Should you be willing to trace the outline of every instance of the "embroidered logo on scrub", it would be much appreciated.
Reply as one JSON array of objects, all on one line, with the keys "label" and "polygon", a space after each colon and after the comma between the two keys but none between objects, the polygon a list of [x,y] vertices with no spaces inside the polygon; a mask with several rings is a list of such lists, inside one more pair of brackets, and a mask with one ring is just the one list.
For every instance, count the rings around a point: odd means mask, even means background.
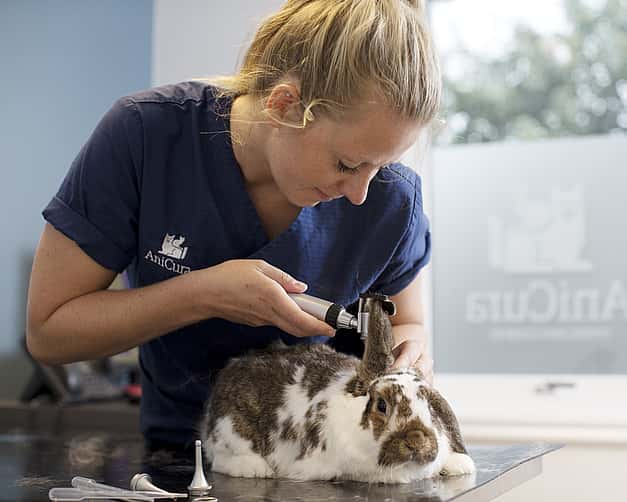
[{"label": "embroidered logo on scrub", "polygon": [[184,259],[187,253],[188,247],[182,247],[183,242],[185,241],[185,237],[181,236],[176,239],[176,235],[171,235],[166,233],[166,234],[163,240],[161,250],[158,250],[160,254],[181,260]]},{"label": "embroidered logo on scrub", "polygon": [[144,258],[166,270],[179,274],[183,274],[191,271],[190,267],[182,265],[174,260],[181,260],[185,259],[188,250],[188,246],[183,247],[186,238],[182,235],[178,237],[174,234],[170,234],[166,233],[162,242],[160,250],[154,253],[149,250]]}]

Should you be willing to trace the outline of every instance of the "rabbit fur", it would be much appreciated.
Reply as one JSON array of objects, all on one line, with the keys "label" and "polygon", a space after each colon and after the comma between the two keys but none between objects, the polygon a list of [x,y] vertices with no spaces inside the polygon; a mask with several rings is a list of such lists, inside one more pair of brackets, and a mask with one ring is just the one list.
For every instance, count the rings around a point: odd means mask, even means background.
[{"label": "rabbit fur", "polygon": [[411,368],[391,372],[393,339],[391,325],[380,295],[372,295],[364,360],[335,351],[326,345],[299,345],[281,348],[274,347],[233,359],[220,371],[207,403],[200,430],[206,457],[213,471],[241,477],[269,477],[311,480],[345,479],[370,482],[405,483],[438,475],[455,475],[475,472],[474,463],[466,451],[455,416],[446,401]]}]

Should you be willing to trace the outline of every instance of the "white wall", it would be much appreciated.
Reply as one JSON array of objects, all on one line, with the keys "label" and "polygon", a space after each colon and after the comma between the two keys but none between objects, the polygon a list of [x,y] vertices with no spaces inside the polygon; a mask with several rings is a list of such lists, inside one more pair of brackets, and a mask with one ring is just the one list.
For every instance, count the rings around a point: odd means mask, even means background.
[{"label": "white wall", "polygon": [[154,0],[152,80],[154,86],[200,77],[205,77],[218,74],[230,74],[234,72],[249,39],[253,36],[257,26],[262,19],[277,10],[283,4],[283,0],[232,0],[227,2],[202,0]]},{"label": "white wall", "polygon": [[33,255],[44,224],[41,212],[56,192],[73,159],[104,113],[119,96],[149,87],[152,19],[152,4],[150,0],[133,1],[63,0],[44,2],[37,0],[1,0],[0,5],[0,141],[2,184],[0,188],[0,231],[5,238],[0,250],[0,327],[0,399],[18,397],[31,370],[21,345],[24,333],[27,289]]},{"label": "white wall", "polygon": [[604,501],[625,501],[624,477],[626,472],[627,446],[610,447],[606,445],[584,444],[571,444],[562,449],[543,456],[543,473],[497,498],[492,502],[575,502]]}]

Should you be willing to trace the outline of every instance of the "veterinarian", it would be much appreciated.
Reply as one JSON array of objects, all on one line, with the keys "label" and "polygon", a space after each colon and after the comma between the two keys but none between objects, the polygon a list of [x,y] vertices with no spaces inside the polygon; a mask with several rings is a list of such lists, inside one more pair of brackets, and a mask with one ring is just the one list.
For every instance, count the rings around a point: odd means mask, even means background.
[{"label": "veterinarian", "polygon": [[[58,364],[107,356],[138,346],[142,380],[141,429],[151,444],[188,445],[195,437],[195,428],[214,373],[230,358],[280,339],[285,343],[326,343],[335,333],[328,325],[303,312],[287,294],[303,292],[349,306],[363,293],[369,289],[391,295],[399,312],[393,318],[397,368],[415,365],[429,377],[432,363],[426,352],[418,272],[430,259],[429,223],[423,212],[420,177],[396,160],[427,131],[439,108],[440,78],[436,55],[417,0],[291,0],[261,24],[237,74],[209,81],[193,81],[152,89],[119,99],[101,120],[71,166],[61,186],[42,213],[46,221],[33,264],[28,303],[27,342],[31,354],[43,363]],[[117,273],[124,272],[131,288],[121,291],[107,290]]]}]

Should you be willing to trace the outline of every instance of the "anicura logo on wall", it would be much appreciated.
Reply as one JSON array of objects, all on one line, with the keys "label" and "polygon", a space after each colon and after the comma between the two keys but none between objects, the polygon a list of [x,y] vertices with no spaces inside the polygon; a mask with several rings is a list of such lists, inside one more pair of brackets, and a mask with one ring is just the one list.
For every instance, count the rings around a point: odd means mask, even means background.
[{"label": "anicura logo on wall", "polygon": [[[624,283],[618,278],[602,281],[598,278],[599,264],[592,263],[585,255],[586,244],[586,204],[583,185],[572,188],[555,188],[541,200],[531,199],[524,190],[514,202],[514,211],[510,214],[490,217],[488,223],[488,261],[490,269],[511,278],[526,278],[526,283],[522,288],[519,280],[515,281],[518,285],[516,289],[499,289],[468,292],[466,299],[466,322],[475,324],[544,325],[604,323],[627,320],[627,293]],[[585,336],[606,335],[610,332],[588,331]],[[520,331],[515,334],[508,332],[506,336],[526,335]],[[586,285],[582,287],[582,276]]]}]

